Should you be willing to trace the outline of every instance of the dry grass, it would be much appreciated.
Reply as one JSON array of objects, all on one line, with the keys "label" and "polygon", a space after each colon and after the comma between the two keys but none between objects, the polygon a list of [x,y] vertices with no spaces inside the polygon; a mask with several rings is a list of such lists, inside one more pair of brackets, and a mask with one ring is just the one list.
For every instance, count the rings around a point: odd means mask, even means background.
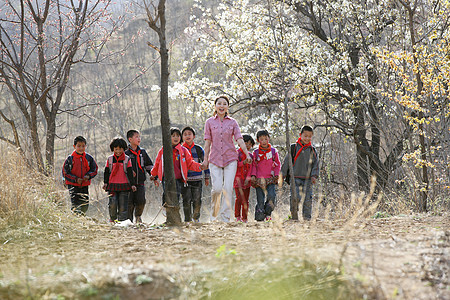
[{"label": "dry grass", "polygon": [[9,159],[0,160],[0,231],[5,234],[8,229],[17,229],[29,226],[44,226],[61,223],[63,217],[65,222],[70,222],[73,217],[68,214],[65,205],[62,186],[58,186],[54,179],[45,176],[29,168],[19,153],[7,149],[1,153]]},{"label": "dry grass", "polygon": [[[387,201],[380,196],[374,196],[374,185],[369,194],[338,194],[327,199],[318,190],[315,195],[312,222],[285,221],[289,213],[288,194],[284,188],[278,191],[279,204],[274,212],[274,221],[270,223],[228,224],[188,224],[177,229],[157,228],[145,225],[124,230],[113,229],[108,225],[72,215],[67,205],[67,191],[53,179],[44,177],[29,170],[19,155],[13,152],[5,154],[10,159],[0,161],[0,241],[4,249],[0,275],[0,298],[10,299],[23,298],[57,298],[60,294],[70,298],[104,299],[106,294],[126,300],[139,290],[145,298],[155,294],[154,288],[163,287],[159,296],[168,298],[253,299],[295,298],[304,299],[352,299],[375,294],[367,293],[367,286],[361,286],[352,274],[344,272],[345,261],[357,256],[355,265],[361,265],[359,253],[359,240],[376,238],[382,241],[389,240],[399,241],[399,236],[418,226],[405,225],[393,234],[390,228],[383,227],[386,220],[373,220],[386,215],[377,213]],[[124,284],[114,277],[109,281],[106,266],[118,273],[118,278],[128,278]],[[86,262],[80,267],[74,253],[86,253]],[[376,259],[375,252],[368,254],[368,268],[374,268]],[[89,280],[90,274],[100,273],[107,279]],[[127,265],[136,275],[130,279],[124,275]],[[17,281],[11,280],[8,270],[16,270]],[[91,213],[100,214],[100,200],[90,199],[99,203]],[[150,201],[159,204],[160,195],[156,194]],[[398,213],[408,212],[405,201],[405,208],[399,207]],[[159,276],[155,273],[158,268],[166,270]],[[121,259],[112,263],[109,256]],[[70,287],[63,280],[70,277]],[[206,198],[202,206],[210,207]],[[403,201],[396,198],[391,204]],[[365,244],[362,249],[371,249]],[[101,199],[101,194],[95,198]]]}]

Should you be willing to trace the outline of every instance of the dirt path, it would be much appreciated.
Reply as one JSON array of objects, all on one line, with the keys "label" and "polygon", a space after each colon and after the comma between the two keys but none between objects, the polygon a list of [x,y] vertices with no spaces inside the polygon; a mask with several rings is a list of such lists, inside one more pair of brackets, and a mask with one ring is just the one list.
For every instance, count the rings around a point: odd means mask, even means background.
[{"label": "dirt path", "polygon": [[[183,296],[183,289],[195,289],[191,278],[197,274],[211,272],[228,265],[249,270],[270,260],[292,257],[317,262],[331,262],[336,269],[340,267],[349,278],[358,280],[373,297],[395,299],[450,299],[449,275],[450,271],[450,218],[448,214],[442,216],[420,215],[366,220],[355,222],[340,222],[320,221],[308,223],[291,221],[267,223],[252,222],[245,224],[229,223],[189,224],[178,229],[146,227],[124,229],[80,219],[76,226],[55,225],[51,228],[30,227],[21,231],[5,234],[0,244],[0,298],[13,299],[17,296],[26,295],[51,299],[59,295],[68,298],[91,298],[97,294],[88,287],[115,286],[111,289],[120,294],[123,299],[149,298],[148,289],[151,285],[151,298],[170,298]],[[137,286],[135,282],[142,282],[147,284]]]}]

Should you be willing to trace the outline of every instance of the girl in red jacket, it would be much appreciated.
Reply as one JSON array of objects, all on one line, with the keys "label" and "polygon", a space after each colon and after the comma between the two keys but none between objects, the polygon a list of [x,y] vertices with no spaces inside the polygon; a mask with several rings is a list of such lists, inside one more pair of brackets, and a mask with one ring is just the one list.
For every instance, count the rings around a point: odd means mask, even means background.
[{"label": "girl in red jacket", "polygon": [[[177,195],[178,201],[180,198],[182,185],[187,184],[187,176],[188,170],[199,172],[203,170],[202,165],[194,161],[189,150],[181,145],[181,139],[182,135],[180,129],[173,127],[170,130],[171,135],[171,139],[173,151],[173,159],[175,176],[176,180]],[[152,178],[150,179],[155,180],[155,185],[159,186],[162,181],[163,185],[163,191],[164,189],[164,183],[163,150],[162,146],[159,151],[155,160],[155,163],[151,171]],[[165,203],[165,190],[163,193],[163,207]]]},{"label": "girl in red jacket", "polygon": [[[235,216],[237,222],[242,222],[247,223],[247,218],[249,203],[250,187],[251,187],[249,179],[252,169],[252,164],[245,163],[246,156],[243,150],[239,147],[238,154],[238,159],[237,170],[234,182],[234,186],[236,198],[235,203]],[[250,135],[244,134],[243,139],[248,152],[250,152],[251,148],[255,145],[255,141]],[[250,154],[251,158],[253,156]]]},{"label": "girl in red jacket", "polygon": [[121,138],[114,138],[110,144],[110,149],[113,153],[113,155],[109,156],[107,160],[104,172],[104,184],[103,189],[110,193],[108,208],[109,206],[110,221],[113,222],[117,220],[120,221],[125,221],[128,217],[128,200],[130,191],[136,191],[136,184],[131,162],[130,158],[124,153],[127,148],[127,144],[125,140]]}]

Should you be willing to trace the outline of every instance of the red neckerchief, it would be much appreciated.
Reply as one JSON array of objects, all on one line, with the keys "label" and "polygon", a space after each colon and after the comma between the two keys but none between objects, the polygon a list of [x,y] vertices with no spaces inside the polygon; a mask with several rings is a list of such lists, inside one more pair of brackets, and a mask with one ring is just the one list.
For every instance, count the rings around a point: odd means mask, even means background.
[{"label": "red neckerchief", "polygon": [[142,171],[143,172],[145,173],[141,166],[140,160],[140,156],[141,150],[140,148],[139,151],[135,152],[130,146],[129,148],[130,152],[134,154],[135,156],[136,154],[137,160],[137,164],[138,166]]},{"label": "red neckerchief", "polygon": [[111,177],[114,177],[119,170],[120,169],[119,165],[119,161],[124,161],[125,159],[125,153],[122,153],[121,156],[117,157],[114,153],[114,157],[116,158],[117,162],[115,165],[113,162],[113,168],[111,173]]},{"label": "red neckerchief", "polygon": [[294,159],[294,165],[295,163],[295,162],[302,151],[303,149],[308,147],[311,146],[311,142],[307,143],[309,144],[303,145],[301,142],[301,136],[297,141],[297,143],[301,145],[301,148],[297,153]]},{"label": "red neckerchief", "polygon": [[260,157],[260,160],[267,159],[267,153],[271,152],[271,145],[269,142],[267,149],[262,149],[260,144],[259,146],[259,153],[258,153]]},{"label": "red neckerchief", "polygon": [[191,151],[194,146],[194,141],[190,147],[185,141],[183,144],[184,148],[185,146],[192,154],[192,151]]},{"label": "red neckerchief", "polygon": [[83,170],[82,175],[86,174],[89,170],[89,164],[86,158],[86,154],[85,152],[82,154],[81,155],[79,154],[75,151],[73,151],[72,155],[75,159],[79,159],[82,158]]}]

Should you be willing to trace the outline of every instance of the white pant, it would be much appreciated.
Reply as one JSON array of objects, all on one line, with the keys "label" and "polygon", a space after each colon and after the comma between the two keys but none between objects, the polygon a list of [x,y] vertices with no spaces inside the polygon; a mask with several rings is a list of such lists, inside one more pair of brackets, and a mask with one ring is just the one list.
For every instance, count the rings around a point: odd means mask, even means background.
[{"label": "white pant", "polygon": [[[209,165],[211,180],[212,189],[211,190],[211,215],[210,217],[211,221],[216,221],[220,210],[220,220],[224,222],[229,222],[231,217],[232,209],[232,198],[234,178],[235,178],[237,167],[237,161],[233,161],[223,168],[217,166],[213,164]],[[224,196],[221,202],[222,191]]]}]

